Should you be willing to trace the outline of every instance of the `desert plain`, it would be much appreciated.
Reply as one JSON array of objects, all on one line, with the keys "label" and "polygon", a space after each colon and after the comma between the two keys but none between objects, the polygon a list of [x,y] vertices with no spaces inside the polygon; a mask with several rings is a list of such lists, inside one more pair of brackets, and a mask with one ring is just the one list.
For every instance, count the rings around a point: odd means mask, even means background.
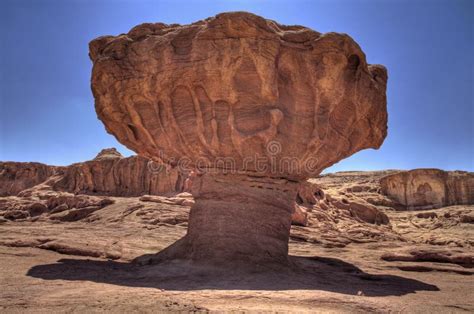
[{"label": "desert plain", "polygon": [[[190,207],[194,201],[191,194],[182,191],[185,182],[178,184],[179,191],[149,195],[153,174],[139,176],[142,181],[132,184],[127,174],[120,176],[119,172],[134,173],[125,167],[140,163],[141,157],[122,158],[114,152],[87,162],[53,169],[50,175],[31,181],[38,168],[38,164],[20,163],[1,163],[2,182],[0,245],[1,312],[98,312],[111,311],[134,312],[176,311],[339,312],[419,312],[470,312],[474,311],[472,286],[474,205],[454,205],[428,209],[407,209],[382,193],[381,178],[404,172],[393,170],[370,172],[344,172],[324,175],[309,180],[305,190],[300,191],[297,202],[305,218],[294,216],[289,242],[290,266],[257,265],[253,268],[233,266],[231,270],[224,265],[201,265],[185,261],[173,261],[148,265],[147,258],[169,246],[185,235]],[[100,190],[114,175],[135,190],[136,196],[113,196],[121,193]],[[421,179],[420,184],[440,184],[440,179],[431,175]],[[92,168],[97,170],[88,185],[79,180]],[[71,185],[64,189],[65,176]],[[17,196],[5,196],[15,189]],[[468,173],[460,173],[461,177],[473,177]],[[424,175],[439,171],[423,170]],[[145,167],[141,171],[148,173],[152,167]],[[12,181],[12,168],[16,176]]]}]

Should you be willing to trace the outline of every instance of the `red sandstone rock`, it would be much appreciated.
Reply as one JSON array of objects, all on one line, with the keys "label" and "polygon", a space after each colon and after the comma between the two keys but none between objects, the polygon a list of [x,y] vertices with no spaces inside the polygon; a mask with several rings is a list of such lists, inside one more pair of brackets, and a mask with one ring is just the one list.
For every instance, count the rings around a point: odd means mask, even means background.
[{"label": "red sandstone rock", "polygon": [[221,14],[189,25],[144,24],[134,27],[128,34],[101,37],[90,42],[90,56],[93,62],[92,86],[97,114],[104,123],[108,132],[129,148],[144,156],[173,165],[185,163],[192,169],[198,169],[192,187],[195,203],[191,211],[187,236],[162,254],[160,258],[188,258],[206,260],[285,261],[287,257],[289,230],[299,182],[361,149],[380,147],[387,133],[386,88],[387,74],[384,66],[368,64],[359,46],[348,35],[333,33],[322,34],[301,26],[285,26],[249,13],[237,12]]},{"label": "red sandstone rock", "polygon": [[156,164],[145,158],[138,156],[134,156],[125,158],[116,151],[112,151],[109,149],[103,151],[93,160],[71,165],[67,167],[62,178],[54,185],[54,189],[68,191],[73,193],[121,196],[137,196],[145,194],[151,194],[155,195],[173,192],[178,192],[182,190],[184,179],[177,170],[164,167]]},{"label": "red sandstone rock", "polygon": [[446,248],[441,248],[428,250],[415,248],[411,250],[403,250],[402,252],[388,253],[382,255],[381,258],[387,261],[417,261],[426,262],[449,263],[457,264],[463,267],[470,268],[474,267],[474,254],[470,253],[466,253],[459,250],[452,249]]},{"label": "red sandstone rock", "polygon": [[452,205],[474,204],[474,173],[470,172],[455,171],[449,172],[437,169],[415,169],[413,170],[400,172],[383,177],[380,181],[382,192],[391,198],[396,202],[406,207],[406,209],[429,209]]},{"label": "red sandstone rock", "polygon": [[310,181],[304,181],[306,182],[302,182],[299,188],[297,198],[297,203],[305,206],[309,206],[317,204],[319,201],[324,199],[325,197],[324,191],[320,188],[320,186],[314,183],[308,182]]},{"label": "red sandstone rock", "polygon": [[[250,173],[257,172],[278,177],[304,177],[315,174],[338,161],[364,148],[378,148],[385,138],[387,117],[385,92],[387,76],[385,68],[378,65],[368,65],[359,46],[348,35],[333,33],[321,34],[301,26],[285,26],[249,13],[225,13],[188,25],[145,24],[134,27],[127,35],[100,37],[90,43],[90,56],[94,63],[92,81],[97,113],[109,132],[130,148],[142,155],[172,163],[184,157],[188,158],[192,166],[215,167],[218,158],[232,157],[234,168]],[[244,163],[245,158],[254,158],[255,154],[268,158],[259,170],[255,163]],[[287,169],[278,163],[285,157],[295,158],[295,169]],[[279,165],[282,169],[271,171],[272,167]]]},{"label": "red sandstone rock", "polygon": [[56,173],[59,168],[35,162],[0,162],[0,196],[6,196],[15,195],[24,190],[30,188],[43,182]]},{"label": "red sandstone rock", "polygon": [[92,160],[74,164],[64,167],[51,166],[39,163],[0,162],[0,196],[14,196],[20,194],[26,198],[29,194],[28,189],[34,188],[38,190],[40,184],[44,185],[40,188],[79,194],[90,194],[116,196],[137,196],[147,194],[157,195],[183,191],[185,176],[174,169],[160,165],[140,156],[134,156],[125,158],[113,148],[103,150]]},{"label": "red sandstone rock", "polygon": [[365,222],[375,224],[388,224],[389,220],[386,214],[383,213],[374,206],[366,203],[358,201],[360,202],[349,202],[349,210],[352,214],[352,215]]},{"label": "red sandstone rock", "polygon": [[48,215],[49,219],[64,221],[72,221],[81,219],[92,213],[91,209],[94,208],[97,210],[114,203],[114,200],[107,198],[85,195],[76,195],[65,192],[47,191],[33,188],[19,193],[18,197],[4,197],[0,199],[0,215],[9,220],[22,220],[35,219],[42,215]]},{"label": "red sandstone rock", "polygon": [[308,226],[309,221],[308,220],[308,213],[306,208],[297,204],[295,204],[294,212],[292,213],[291,218],[291,223],[292,225],[303,226]]},{"label": "red sandstone rock", "polygon": [[102,149],[93,160],[100,160],[115,159],[119,159],[124,158],[123,155],[114,148],[105,148],[107,149]]}]

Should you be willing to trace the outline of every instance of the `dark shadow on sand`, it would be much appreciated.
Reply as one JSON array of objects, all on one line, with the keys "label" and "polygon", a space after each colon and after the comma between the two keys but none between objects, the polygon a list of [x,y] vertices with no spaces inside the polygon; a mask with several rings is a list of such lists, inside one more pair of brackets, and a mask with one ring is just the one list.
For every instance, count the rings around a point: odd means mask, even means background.
[{"label": "dark shadow on sand", "polygon": [[297,289],[318,290],[354,295],[361,291],[367,296],[399,296],[418,291],[440,291],[437,287],[417,280],[393,275],[377,274],[368,274],[352,264],[334,258],[320,257],[304,257],[290,256],[293,267],[279,267],[271,269],[266,267],[219,267],[199,266],[186,261],[180,261],[169,262],[153,265],[142,266],[132,263],[112,261],[102,261],[82,259],[59,259],[58,263],[34,266],[28,271],[27,276],[49,280],[89,281],[132,287],[148,287],[179,291],[199,290],[204,289],[229,290],[293,290]]}]

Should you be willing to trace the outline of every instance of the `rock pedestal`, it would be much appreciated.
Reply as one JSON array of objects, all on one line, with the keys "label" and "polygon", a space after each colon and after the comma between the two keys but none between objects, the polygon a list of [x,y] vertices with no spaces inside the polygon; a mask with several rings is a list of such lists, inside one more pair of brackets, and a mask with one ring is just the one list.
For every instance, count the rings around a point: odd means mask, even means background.
[{"label": "rock pedestal", "polygon": [[299,183],[289,181],[285,179],[274,179],[262,177],[252,177],[241,175],[204,174],[195,178],[193,185],[193,194],[195,202],[190,214],[187,237],[190,244],[191,255],[193,259],[220,259],[227,260],[237,258],[251,260],[256,259],[261,260],[268,259],[285,261],[288,254],[288,242],[291,223],[291,215],[294,209],[294,201]]},{"label": "rock pedestal", "polygon": [[[348,35],[333,33],[322,34],[302,26],[287,26],[246,12],[230,12],[188,25],[149,23],[136,26],[125,35],[100,37],[90,43],[90,56],[93,62],[92,86],[97,114],[111,134],[127,147],[148,158],[175,166],[185,165],[202,173],[192,187],[196,202],[191,211],[188,235],[180,243],[190,251],[184,255],[196,259],[240,259],[245,256],[254,260],[285,260],[290,222],[298,183],[362,149],[380,147],[387,133],[386,87],[387,73],[383,66],[367,64],[365,55],[357,44]],[[165,254],[170,257],[183,255],[184,249],[178,254],[177,244]]]}]

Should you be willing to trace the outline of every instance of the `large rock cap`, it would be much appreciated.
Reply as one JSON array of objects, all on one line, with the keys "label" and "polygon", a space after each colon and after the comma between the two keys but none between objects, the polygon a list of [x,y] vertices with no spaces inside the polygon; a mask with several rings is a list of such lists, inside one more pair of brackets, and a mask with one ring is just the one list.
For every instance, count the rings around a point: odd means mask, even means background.
[{"label": "large rock cap", "polygon": [[386,89],[387,73],[383,66],[367,64],[365,55],[355,41],[345,34],[331,33],[322,34],[302,26],[285,26],[249,13],[236,12],[222,14],[188,25],[149,23],[136,26],[125,35],[100,37],[90,42],[90,56],[93,62],[92,85],[97,113],[109,132],[116,136],[118,140],[139,154],[173,164],[184,158],[189,166],[196,167],[236,169],[245,172],[278,177],[301,178],[317,174],[325,168],[362,149],[380,147],[387,133]]}]

